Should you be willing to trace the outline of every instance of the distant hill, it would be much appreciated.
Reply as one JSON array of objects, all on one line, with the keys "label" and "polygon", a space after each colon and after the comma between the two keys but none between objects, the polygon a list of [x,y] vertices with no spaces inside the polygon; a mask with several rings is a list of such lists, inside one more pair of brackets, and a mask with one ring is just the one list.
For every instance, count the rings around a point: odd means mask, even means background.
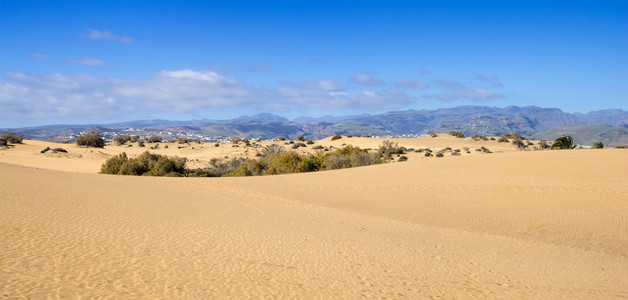
[{"label": "distant hill", "polygon": [[[218,120],[206,119],[183,121],[158,120],[142,120],[105,124],[65,125],[51,125],[27,128],[5,129],[0,132],[13,131],[22,134],[25,138],[50,139],[58,135],[99,127],[115,130],[125,130],[129,128],[163,131],[187,132],[209,136],[237,136],[251,138],[275,138],[281,136],[292,138],[302,135],[312,138],[320,138],[336,134],[369,135],[373,136],[392,135],[419,135],[434,132],[460,131],[467,135],[479,134],[484,135],[499,135],[506,132],[511,133],[515,132],[530,136],[546,132],[545,137],[549,138],[550,130],[558,127],[599,123],[623,128],[628,127],[628,112],[618,109],[599,110],[586,113],[567,113],[557,108],[544,108],[533,106],[522,107],[510,106],[504,108],[484,106],[460,106],[433,110],[417,110],[393,111],[375,115],[366,114],[349,116],[300,117],[291,121],[281,116],[268,113],[262,113],[251,116],[243,116],[233,119]],[[619,141],[623,131],[611,130],[609,141]]]},{"label": "distant hill", "polygon": [[628,145],[628,128],[610,126],[605,124],[591,124],[587,125],[581,125],[563,126],[551,129],[531,135],[535,139],[542,139],[553,140],[563,135],[571,135],[574,139],[574,143],[581,145],[591,145],[597,142],[601,142],[605,145],[611,146],[624,145]]}]

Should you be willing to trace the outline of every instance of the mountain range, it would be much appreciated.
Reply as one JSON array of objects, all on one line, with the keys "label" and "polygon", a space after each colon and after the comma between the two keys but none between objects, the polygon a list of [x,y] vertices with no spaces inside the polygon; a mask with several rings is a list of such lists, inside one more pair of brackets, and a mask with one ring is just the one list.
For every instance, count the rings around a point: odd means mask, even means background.
[{"label": "mountain range", "polygon": [[61,132],[77,131],[97,127],[112,129],[142,128],[156,130],[187,132],[211,136],[237,136],[251,138],[275,138],[282,136],[293,138],[300,135],[315,139],[335,134],[369,135],[373,136],[390,135],[419,135],[435,132],[461,131],[466,135],[499,135],[506,132],[534,136],[552,129],[564,126],[596,124],[605,124],[612,128],[617,127],[628,128],[628,112],[620,109],[609,109],[593,111],[586,113],[568,113],[556,108],[544,108],[533,106],[510,106],[502,108],[485,106],[460,106],[433,110],[416,110],[394,111],[373,115],[368,114],[345,116],[301,117],[290,120],[281,116],[265,113],[225,120],[216,120],[206,119],[183,121],[157,120],[141,120],[104,124],[62,125],[52,125],[24,128],[3,129],[2,132],[13,131],[20,133],[26,138],[36,138],[45,139]]}]

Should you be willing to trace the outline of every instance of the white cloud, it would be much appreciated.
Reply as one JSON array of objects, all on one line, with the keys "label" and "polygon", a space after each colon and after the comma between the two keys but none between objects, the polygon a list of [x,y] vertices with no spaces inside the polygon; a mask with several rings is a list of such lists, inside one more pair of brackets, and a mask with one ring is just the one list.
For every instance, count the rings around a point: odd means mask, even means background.
[{"label": "white cloud", "polygon": [[464,99],[481,102],[486,101],[504,98],[507,97],[501,93],[496,93],[492,91],[483,89],[468,89],[466,88],[464,89],[449,91],[439,94],[426,94],[421,96],[424,98],[433,98],[439,100],[448,102],[453,100]]},{"label": "white cloud", "polygon": [[77,64],[89,66],[102,66],[108,64],[103,61],[98,59],[92,58],[74,58],[72,59],[68,59],[67,58],[66,63],[71,64]]},{"label": "white cloud", "polygon": [[470,88],[459,82],[454,80],[449,81],[447,80],[434,80],[436,85],[445,89],[442,93],[423,94],[421,98],[431,98],[447,102],[455,100],[465,100],[463,99],[474,101],[481,102],[504,98],[507,96],[502,93],[498,93],[490,90],[478,88]]},{"label": "white cloud", "polygon": [[373,75],[369,72],[358,72],[354,73],[351,79],[354,82],[361,85],[368,86],[379,86],[383,84],[384,83],[382,79]]},{"label": "white cloud", "polygon": [[122,43],[129,44],[133,42],[131,38],[112,33],[108,31],[101,31],[92,29],[88,29],[88,33],[84,35],[82,35],[88,39],[97,40],[103,40],[114,41]]},{"label": "white cloud", "polygon": [[397,80],[396,83],[397,86],[402,87],[406,87],[416,89],[425,89],[429,87],[430,86],[426,83],[420,80],[412,81],[414,80]]},{"label": "white cloud", "polygon": [[419,70],[419,73],[422,75],[431,75],[432,73],[432,72],[428,70],[423,67],[422,66]]},{"label": "white cloud", "polygon": [[276,91],[276,97],[288,103],[310,107],[332,109],[355,109],[355,108],[372,110],[393,109],[400,108],[416,100],[415,97],[395,89],[391,89],[380,91],[372,91],[368,90],[354,93],[339,91],[332,92],[332,91],[313,90],[293,89],[281,88]]},{"label": "white cloud", "polygon": [[40,119],[88,119],[101,120],[155,112],[178,113],[197,113],[205,109],[225,109],[249,106],[272,111],[287,111],[297,106],[338,110],[349,109],[379,110],[400,108],[416,100],[414,96],[395,89],[378,90],[344,91],[339,83],[332,80],[323,80],[289,87],[261,89],[249,86],[236,79],[211,71],[200,71],[185,69],[161,71],[146,79],[133,79],[95,76],[83,74],[42,74],[34,75],[17,72],[8,72],[0,77],[0,105],[3,109],[5,120]]},{"label": "white cloud", "polygon": [[48,55],[40,53],[32,53],[30,56],[31,58],[39,60],[52,60],[52,57]]},{"label": "white cloud", "polygon": [[476,80],[481,82],[484,83],[489,84],[493,86],[500,87],[502,86],[501,82],[499,82],[499,77],[498,77],[494,75],[490,76],[486,76],[476,73],[474,75]]},{"label": "white cloud", "polygon": [[303,84],[303,88],[304,87],[308,89],[316,89],[326,91],[337,91],[345,89],[345,87],[339,83],[333,80],[319,80],[321,81],[313,82],[307,82]]},{"label": "white cloud", "polygon": [[90,118],[101,119],[128,113],[147,111],[178,112],[191,112],[200,108],[222,108],[256,103],[253,99],[254,89],[247,87],[233,79],[211,72],[201,72],[188,70],[164,71],[149,79],[127,79],[93,76],[81,74],[58,74],[30,75],[17,72],[5,72],[6,79],[0,79],[0,105],[5,111],[7,119],[36,118]]}]

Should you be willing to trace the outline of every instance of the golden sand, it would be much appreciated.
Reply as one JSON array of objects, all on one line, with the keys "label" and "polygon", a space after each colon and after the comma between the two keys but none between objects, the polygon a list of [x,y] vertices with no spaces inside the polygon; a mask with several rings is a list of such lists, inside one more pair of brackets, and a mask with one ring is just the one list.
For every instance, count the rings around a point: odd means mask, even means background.
[{"label": "golden sand", "polygon": [[[240,178],[167,178],[120,176],[95,174],[105,158],[123,150],[136,156],[146,148],[107,147],[99,150],[34,141],[0,152],[0,298],[86,297],[129,298],[429,298],[560,298],[628,298],[628,151],[618,149],[598,150],[518,151],[505,143],[484,142],[495,154],[478,154],[473,149],[484,143],[446,137],[398,140],[405,147],[470,147],[472,154],[456,157],[424,158],[418,153],[410,155],[407,162],[314,173]],[[235,156],[245,150],[224,145],[215,149],[206,144],[182,149],[173,146],[153,152],[204,160],[216,155]],[[332,142],[327,139],[316,143],[340,146],[344,143],[376,148],[382,140],[345,138]],[[46,155],[38,152],[46,146],[66,148],[68,155]]]}]

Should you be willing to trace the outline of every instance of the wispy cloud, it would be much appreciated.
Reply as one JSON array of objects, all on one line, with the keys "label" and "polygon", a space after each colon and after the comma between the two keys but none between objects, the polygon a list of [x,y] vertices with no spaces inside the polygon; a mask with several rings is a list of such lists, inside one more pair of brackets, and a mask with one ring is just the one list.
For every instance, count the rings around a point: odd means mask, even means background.
[{"label": "wispy cloud", "polygon": [[500,87],[502,86],[502,83],[500,82],[498,77],[494,75],[490,76],[485,76],[478,73],[475,73],[474,75],[476,80],[483,83],[489,84],[493,86]]},{"label": "wispy cloud", "polygon": [[176,71],[163,71],[148,79],[128,79],[94,76],[82,74],[56,74],[30,75],[18,72],[8,72],[4,74],[7,79],[0,79],[0,107],[14,119],[33,118],[87,118],[102,119],[137,112],[159,111],[164,112],[191,112],[200,108],[221,108],[252,104],[257,101],[252,95],[261,94],[233,79],[208,71],[180,70]]},{"label": "wispy cloud", "polygon": [[373,110],[392,109],[397,109],[415,101],[415,97],[395,89],[391,89],[380,91],[372,91],[368,90],[352,93],[342,91],[340,92],[331,92],[319,90],[310,90],[281,88],[274,92],[276,97],[288,103],[308,107],[332,109],[347,109],[359,107],[361,109]]},{"label": "wispy cloud", "polygon": [[139,79],[94,76],[83,74],[47,74],[33,75],[17,72],[7,72],[0,79],[0,104],[8,120],[32,119],[75,118],[99,120],[143,113],[167,112],[172,113],[196,113],[203,109],[225,109],[249,106],[275,111],[287,111],[295,107],[308,108],[321,108],[338,110],[359,108],[369,110],[397,109],[415,101],[415,96],[396,89],[346,91],[341,83],[331,80],[324,80],[301,83],[278,88],[259,88],[248,85],[234,78],[212,71],[184,70],[167,70],[156,73],[151,78]]},{"label": "wispy cloud", "polygon": [[43,60],[48,61],[54,59],[50,56],[45,54],[39,53],[33,53],[30,55],[30,59],[31,58],[39,60]]},{"label": "wispy cloud", "polygon": [[107,64],[103,61],[98,59],[92,58],[71,58],[73,59],[68,59],[67,58],[66,63],[71,64],[76,64],[90,66],[103,66]]},{"label": "wispy cloud", "polygon": [[421,98],[431,98],[447,102],[457,100],[467,100],[481,102],[504,98],[507,96],[502,93],[498,93],[487,89],[477,88],[470,88],[459,82],[454,80],[449,81],[447,80],[435,80],[436,85],[444,89],[442,93],[423,94]]},{"label": "wispy cloud", "polygon": [[114,41],[122,43],[129,44],[133,42],[131,38],[117,34],[109,32],[110,31],[103,31],[92,29],[88,29],[88,33],[81,35],[88,39],[97,40],[101,40]]},{"label": "wispy cloud", "polygon": [[397,80],[395,84],[399,87],[405,87],[415,89],[425,89],[429,87],[430,86],[426,83],[420,80]]},{"label": "wispy cloud", "polygon": [[308,61],[312,63],[321,63],[326,62],[326,59],[325,58],[321,58],[311,57],[307,59],[309,60]]},{"label": "wispy cloud", "polygon": [[432,72],[428,70],[423,67],[422,66],[419,70],[419,73],[422,75],[431,75],[432,73]]},{"label": "wispy cloud", "polygon": [[361,72],[354,73],[350,80],[358,84],[366,86],[379,86],[383,84],[384,83],[382,79],[373,75],[373,74],[365,71]]}]

